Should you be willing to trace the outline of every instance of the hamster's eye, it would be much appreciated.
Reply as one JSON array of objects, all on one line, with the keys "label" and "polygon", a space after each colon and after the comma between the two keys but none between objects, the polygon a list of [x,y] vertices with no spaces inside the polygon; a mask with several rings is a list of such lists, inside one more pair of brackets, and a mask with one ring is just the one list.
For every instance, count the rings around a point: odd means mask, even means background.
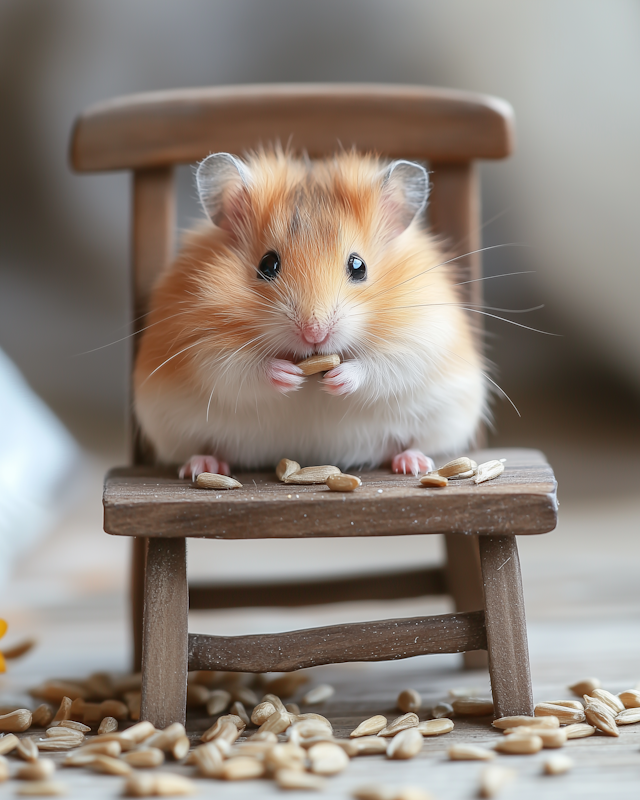
[{"label": "hamster's eye", "polygon": [[262,258],[258,267],[258,277],[265,280],[274,280],[277,276],[280,270],[281,265],[279,255],[274,251],[268,251]]},{"label": "hamster's eye", "polygon": [[355,282],[362,281],[366,279],[367,270],[365,262],[356,254],[350,254],[348,261],[348,275],[350,280]]}]

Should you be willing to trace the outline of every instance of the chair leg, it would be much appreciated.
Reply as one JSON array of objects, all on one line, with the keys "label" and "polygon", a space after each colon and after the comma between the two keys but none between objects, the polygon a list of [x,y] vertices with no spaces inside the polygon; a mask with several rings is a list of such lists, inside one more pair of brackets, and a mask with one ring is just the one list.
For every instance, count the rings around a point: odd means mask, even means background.
[{"label": "chair leg", "polygon": [[486,628],[488,645],[489,667],[494,704],[494,713],[496,717],[533,714],[533,703],[522,584],[516,537],[512,536],[479,536],[479,549],[484,587]]},{"label": "chair leg", "polygon": [[132,538],[130,589],[132,646],[133,660],[132,671],[136,673],[141,671],[142,659],[142,642],[143,620],[144,592],[146,548],[146,540],[141,537]]},{"label": "chair leg", "polygon": [[143,633],[141,718],[150,721],[158,728],[164,728],[174,722],[185,723],[188,658],[188,592],[186,562],[186,540],[181,538],[149,538],[147,545]]},{"label": "chair leg", "polygon": [[[454,599],[456,611],[460,612],[480,610],[484,607],[484,600],[478,548],[478,537],[469,535],[446,534],[445,538],[447,558],[446,570],[449,592]],[[464,653],[464,668],[469,669],[486,669],[488,664],[486,651],[480,650]]]}]

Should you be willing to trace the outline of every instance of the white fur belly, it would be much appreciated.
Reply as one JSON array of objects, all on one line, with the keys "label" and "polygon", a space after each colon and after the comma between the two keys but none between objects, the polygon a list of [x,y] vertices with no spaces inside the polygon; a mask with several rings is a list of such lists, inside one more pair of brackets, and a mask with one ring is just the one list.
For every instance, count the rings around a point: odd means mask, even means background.
[{"label": "white fur belly", "polygon": [[484,407],[482,381],[468,375],[457,379],[456,385],[442,385],[407,397],[364,404],[354,396],[333,398],[321,390],[317,382],[309,381],[300,391],[286,396],[261,393],[251,402],[245,397],[237,408],[219,408],[212,404],[207,418],[208,396],[178,395],[175,390],[139,400],[137,410],[143,428],[155,446],[160,459],[165,462],[183,462],[195,454],[210,454],[227,461],[236,469],[243,468],[273,467],[282,457],[295,459],[303,465],[333,464],[345,469],[355,466],[376,466],[409,447],[419,448],[428,455],[465,447],[475,431]]}]

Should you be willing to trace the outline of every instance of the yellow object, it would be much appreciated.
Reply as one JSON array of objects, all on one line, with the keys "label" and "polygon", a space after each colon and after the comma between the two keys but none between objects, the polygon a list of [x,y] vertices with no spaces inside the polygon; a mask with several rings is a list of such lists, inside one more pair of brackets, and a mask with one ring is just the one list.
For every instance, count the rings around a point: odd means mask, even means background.
[{"label": "yellow object", "polygon": [[[4,636],[8,628],[8,625],[6,621],[0,618],[0,639]],[[0,672],[6,672],[6,663],[3,655],[0,651]]]}]

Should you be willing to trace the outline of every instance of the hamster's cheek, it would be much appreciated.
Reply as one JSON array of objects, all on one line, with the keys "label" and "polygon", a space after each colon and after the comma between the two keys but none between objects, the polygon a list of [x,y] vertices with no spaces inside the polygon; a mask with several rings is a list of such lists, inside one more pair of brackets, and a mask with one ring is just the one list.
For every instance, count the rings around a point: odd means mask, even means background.
[{"label": "hamster's cheek", "polygon": [[322,381],[322,387],[324,391],[334,396],[348,395],[354,393],[364,382],[365,374],[362,366],[357,360],[348,360],[326,373]]}]

